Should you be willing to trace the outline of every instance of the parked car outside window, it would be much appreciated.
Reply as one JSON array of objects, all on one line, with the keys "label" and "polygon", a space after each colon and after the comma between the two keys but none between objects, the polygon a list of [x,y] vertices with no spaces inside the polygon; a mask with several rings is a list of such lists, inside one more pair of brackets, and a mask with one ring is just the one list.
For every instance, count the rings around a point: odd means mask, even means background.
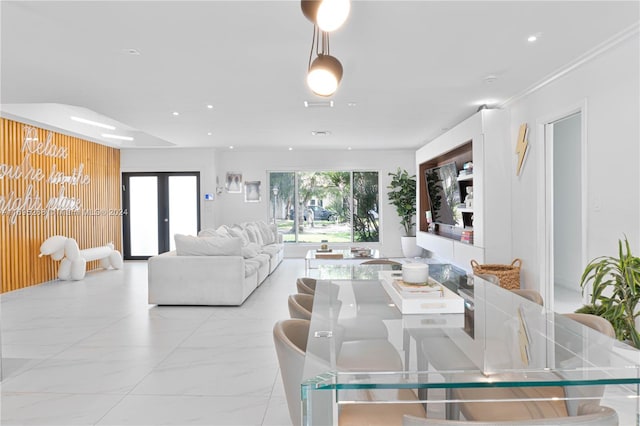
[{"label": "parked car outside window", "polygon": [[[334,220],[337,218],[337,214],[334,212],[323,208],[322,206],[312,205],[305,208],[303,217],[306,222],[307,218],[307,210],[313,211],[314,216],[314,220]],[[293,220],[295,215],[294,213],[294,209],[291,209],[289,215],[289,219]]]}]

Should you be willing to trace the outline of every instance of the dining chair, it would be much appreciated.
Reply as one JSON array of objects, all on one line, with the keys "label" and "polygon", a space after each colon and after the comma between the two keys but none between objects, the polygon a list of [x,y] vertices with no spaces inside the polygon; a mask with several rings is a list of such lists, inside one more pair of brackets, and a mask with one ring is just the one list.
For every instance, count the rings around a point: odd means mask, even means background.
[{"label": "dining chair", "polygon": [[[274,325],[273,334],[278,360],[290,417],[293,425],[301,425],[301,383],[303,379],[305,359],[310,322],[302,319],[289,319],[279,321]],[[386,399],[405,401],[415,401],[415,403],[379,404],[373,402],[380,399],[376,394],[376,390],[364,390],[362,396],[368,403],[346,405],[341,408],[339,419],[339,426],[369,425],[374,426],[402,426],[402,416],[406,414],[424,418],[426,412],[411,389],[400,389],[389,395],[389,390],[384,390]],[[361,355],[367,355],[362,350]],[[340,365],[341,370],[346,369]]]},{"label": "dining chair", "polygon": [[[567,386],[565,388],[567,410],[570,416],[575,415],[580,409],[581,405],[585,404],[585,400],[580,400],[580,398],[587,398],[586,403],[598,403],[604,394],[605,386]],[[612,339],[615,339],[615,331],[611,323],[606,319],[596,315],[577,313],[567,313],[562,315],[567,318],[571,319],[605,335]],[[599,352],[603,350],[607,358],[612,345],[613,340],[608,340],[605,342],[593,342]],[[574,350],[585,350],[582,347],[569,349],[569,351]],[[604,345],[608,345],[609,350],[605,350]],[[559,358],[557,362],[562,362]]]},{"label": "dining chair", "polygon": [[[461,402],[456,404],[460,411],[467,420],[493,422],[510,420],[515,421],[523,421],[536,418],[563,417],[572,417],[577,415],[583,405],[592,404],[602,398],[604,391],[604,386],[551,386],[544,387],[500,388],[484,389],[476,388],[454,389],[453,394],[456,399],[467,400],[476,400],[491,399],[495,402]],[[615,337],[615,333],[610,323],[605,319],[595,315],[587,314],[564,314],[563,316],[581,323],[610,337]],[[531,399],[530,401],[502,403],[494,400],[506,400],[515,398]],[[565,339],[559,334],[564,331],[560,327],[556,332],[556,338],[565,341],[564,345],[569,344],[570,338]],[[573,357],[573,350],[567,350],[568,357]],[[558,353],[556,362],[566,362],[569,360],[561,360]],[[603,351],[602,342],[595,342]],[[545,401],[534,401],[543,397]],[[574,350],[582,350],[581,347]]]},{"label": "dining chair", "polygon": [[313,302],[314,298],[313,295],[301,293],[297,293],[289,296],[288,299],[288,306],[291,319],[295,318],[309,320],[311,320],[311,315],[313,307]]},{"label": "dining chair", "polygon": [[511,292],[516,294],[537,304],[544,307],[544,302],[542,297],[538,291],[530,289],[512,289]]},{"label": "dining chair", "polygon": [[584,410],[576,416],[558,417],[527,420],[515,421],[511,420],[503,421],[477,421],[434,419],[416,416],[404,415],[402,426],[520,426],[549,425],[562,426],[566,425],[575,426],[618,426],[619,420],[616,411],[608,407],[592,404],[588,406],[584,406]]},{"label": "dining chair", "polygon": [[302,277],[297,279],[296,284],[298,292],[300,293],[312,295],[315,293],[315,289],[317,280],[313,278],[306,277]]},{"label": "dining chair", "polygon": [[400,269],[402,265],[402,263],[395,261],[387,259],[371,259],[373,260],[368,260],[361,263],[361,265],[390,265],[393,267],[398,267],[398,269]]}]

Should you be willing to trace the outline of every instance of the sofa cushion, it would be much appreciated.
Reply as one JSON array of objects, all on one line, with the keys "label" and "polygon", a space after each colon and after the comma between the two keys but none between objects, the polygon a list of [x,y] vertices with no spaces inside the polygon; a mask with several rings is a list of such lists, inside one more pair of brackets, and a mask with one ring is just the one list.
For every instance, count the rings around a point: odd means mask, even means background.
[{"label": "sofa cushion", "polygon": [[176,253],[180,256],[241,256],[242,240],[238,238],[210,237],[198,237],[187,235],[175,234]]},{"label": "sofa cushion", "polygon": [[251,242],[247,233],[246,230],[243,229],[239,227],[234,226],[234,227],[228,229],[230,234],[235,237],[241,238],[243,246],[248,244]]},{"label": "sofa cushion", "polygon": [[198,234],[198,237],[219,237],[221,236],[216,230],[211,228],[201,230]]},{"label": "sofa cushion", "polygon": [[275,241],[274,235],[272,231],[267,223],[263,221],[257,221],[256,224],[261,234],[263,241],[263,245],[266,245],[274,243]]},{"label": "sofa cushion", "polygon": [[270,245],[264,246],[262,248],[262,253],[268,254],[271,257],[277,256],[278,252],[280,251],[280,247],[277,246],[279,245],[272,244],[274,245]]},{"label": "sofa cushion", "polygon": [[230,238],[234,237],[233,236],[229,231],[229,227],[228,227],[225,225],[220,225],[216,230],[216,231],[219,235],[224,236]]},{"label": "sofa cushion", "polygon": [[264,245],[264,242],[260,231],[258,226],[256,224],[252,223],[248,223],[245,225],[245,229],[249,236],[250,241],[259,244],[260,246]]},{"label": "sofa cushion", "polygon": [[255,257],[260,253],[260,249],[255,247],[254,244],[256,243],[251,243],[241,248],[242,254],[245,259],[250,259]]}]

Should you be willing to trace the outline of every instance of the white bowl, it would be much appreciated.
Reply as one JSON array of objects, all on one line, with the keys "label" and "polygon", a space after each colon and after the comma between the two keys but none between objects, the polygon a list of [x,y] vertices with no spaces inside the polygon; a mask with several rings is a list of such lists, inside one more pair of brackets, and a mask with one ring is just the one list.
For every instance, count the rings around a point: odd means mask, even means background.
[{"label": "white bowl", "polygon": [[428,279],[428,265],[421,263],[409,263],[407,264],[403,264],[402,269],[402,277],[404,282],[414,284],[422,284],[427,283]]}]

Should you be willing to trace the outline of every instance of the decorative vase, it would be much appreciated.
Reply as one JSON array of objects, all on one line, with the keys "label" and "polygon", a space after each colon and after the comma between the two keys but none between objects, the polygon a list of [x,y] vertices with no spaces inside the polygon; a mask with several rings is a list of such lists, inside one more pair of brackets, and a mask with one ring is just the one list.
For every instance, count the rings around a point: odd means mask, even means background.
[{"label": "decorative vase", "polygon": [[415,258],[423,256],[423,249],[417,245],[416,236],[409,237],[405,236],[401,237],[401,241],[402,251],[405,258]]}]

